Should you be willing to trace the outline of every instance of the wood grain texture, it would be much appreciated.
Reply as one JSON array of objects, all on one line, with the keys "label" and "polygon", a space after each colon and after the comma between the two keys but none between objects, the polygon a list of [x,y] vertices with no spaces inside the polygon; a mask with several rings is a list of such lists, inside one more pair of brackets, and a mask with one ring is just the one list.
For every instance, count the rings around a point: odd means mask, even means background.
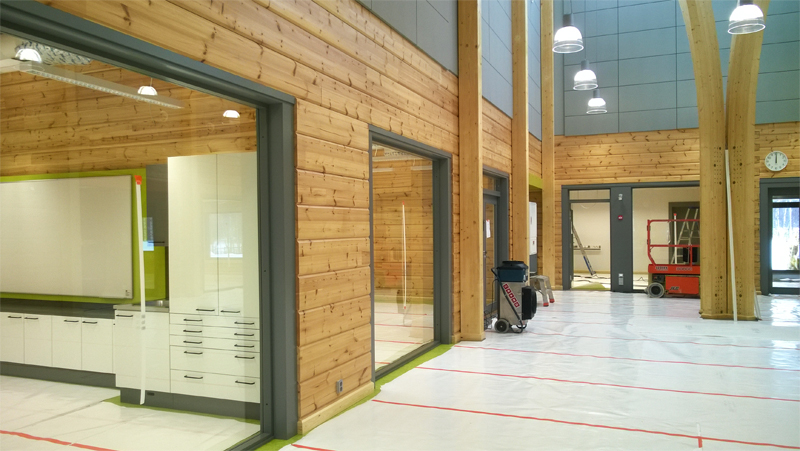
[{"label": "wood grain texture", "polygon": [[529,172],[534,175],[540,178],[542,177],[542,141],[531,134],[529,137]]},{"label": "wood grain texture", "polygon": [[510,254],[512,260],[529,261],[529,196],[528,179],[530,163],[529,158],[529,146],[528,63],[528,1],[523,1],[512,2],[512,58],[513,102],[512,139],[511,197],[510,202],[511,247]]},{"label": "wood grain texture", "polygon": [[458,3],[459,107],[459,128],[460,226],[460,247],[459,251],[461,282],[461,339],[482,341],[485,337],[483,325],[483,234],[482,213],[483,199],[482,195],[483,151],[483,106],[481,64],[481,3],[477,0],[465,0]]},{"label": "wood grain texture", "polygon": [[700,149],[700,205],[702,224],[700,238],[704,249],[700,256],[704,282],[700,286],[701,314],[726,314],[733,310],[729,300],[727,232],[727,203],[725,163],[726,134],[724,96],[715,21],[711,3],[697,0],[679,0],[683,15],[692,55],[698,102]]},{"label": "wood grain texture", "polygon": [[557,217],[556,204],[560,196],[560,190],[556,192],[554,154],[554,61],[552,48],[553,44],[553,0],[541,0],[541,34],[540,38],[542,107],[541,177],[543,182],[542,193],[542,252],[540,256],[542,274],[548,276],[552,281],[561,280],[557,277],[556,254],[558,250],[556,243],[560,229],[556,226]]}]

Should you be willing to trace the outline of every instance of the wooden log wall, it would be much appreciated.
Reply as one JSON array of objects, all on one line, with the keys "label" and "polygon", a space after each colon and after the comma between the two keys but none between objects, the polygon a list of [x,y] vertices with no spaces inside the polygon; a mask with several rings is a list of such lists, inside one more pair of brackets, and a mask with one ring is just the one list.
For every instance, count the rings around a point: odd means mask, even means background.
[{"label": "wooden log wall", "polygon": [[[226,100],[157,80],[152,82],[159,94],[186,102],[184,109],[169,109],[20,72],[0,75],[0,175],[20,175],[142,168],[154,164],[165,164],[170,156],[241,152],[256,151],[255,110]],[[127,70],[92,61],[89,65],[65,67],[73,71],[132,87],[150,84],[150,78]],[[228,109],[238,110],[241,116],[237,119],[224,118],[221,113]]]},{"label": "wooden log wall", "polygon": [[531,134],[529,138],[529,173],[541,178],[542,176],[542,141]]},{"label": "wooden log wall", "polygon": [[[562,277],[561,233],[562,211],[560,199],[561,187],[567,185],[699,180],[699,129],[694,129],[623,133],[587,136],[557,136],[555,145],[556,223],[556,265],[557,277],[554,285],[561,285]],[[758,190],[758,180],[762,177],[800,177],[800,123],[796,123],[764,124],[756,126],[756,156],[753,162],[756,168],[753,189]],[[790,157],[789,166],[779,173],[773,173],[764,167],[764,158],[771,150],[782,150]],[[758,287],[758,232],[756,231],[755,257],[756,283]],[[754,219],[758,223],[758,207]]]},{"label": "wooden log wall", "polygon": [[[483,160],[485,166],[504,172],[510,175],[512,166],[512,149],[511,145],[512,135],[512,119],[484,98],[483,103]],[[511,216],[508,221],[509,227],[509,256],[511,251],[514,237],[513,228],[513,200],[513,188],[509,180],[509,211]]]}]

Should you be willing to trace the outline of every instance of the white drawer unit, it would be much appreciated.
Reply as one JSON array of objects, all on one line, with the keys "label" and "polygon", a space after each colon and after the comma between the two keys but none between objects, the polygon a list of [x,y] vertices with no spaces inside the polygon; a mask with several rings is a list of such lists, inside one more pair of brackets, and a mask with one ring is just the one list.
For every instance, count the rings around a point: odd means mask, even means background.
[{"label": "white drawer unit", "polygon": [[82,345],[81,318],[77,317],[57,316],[52,316],[52,333],[53,337],[52,358],[52,367],[82,370]]},{"label": "white drawer unit", "polygon": [[252,317],[242,317],[212,316],[176,314],[170,314],[170,321],[172,325],[201,326],[252,329],[259,329],[259,322],[258,318]]},{"label": "white drawer unit", "polygon": [[81,328],[82,344],[81,348],[82,370],[87,371],[106,373],[113,373],[113,320],[109,319],[91,318],[81,318]]},{"label": "white drawer unit", "polygon": [[24,332],[24,364],[44,366],[52,366],[52,325],[51,316],[45,315],[27,314],[23,314]]},{"label": "white drawer unit", "polygon": [[170,344],[173,346],[181,346],[193,348],[203,348],[221,350],[249,352],[260,352],[260,346],[258,341],[235,340],[216,338],[210,338],[194,336],[188,335],[170,335]]},{"label": "white drawer unit", "polygon": [[173,370],[171,384],[174,393],[189,395],[256,403],[260,402],[260,378],[187,371]]},{"label": "white drawer unit", "polygon": [[[141,346],[142,342],[141,319],[141,314],[137,312],[118,310],[115,314],[113,330],[114,340],[114,369],[117,387],[141,389]],[[145,316],[146,328],[144,333],[145,357],[146,372],[145,377],[145,388],[149,390],[170,393],[169,333],[169,314],[164,312],[147,312]]]},{"label": "white drawer unit", "polygon": [[24,363],[24,323],[23,314],[15,313],[3,313],[0,316],[0,361],[19,363]]},{"label": "white drawer unit", "polygon": [[170,334],[191,337],[197,337],[218,338],[236,340],[244,340],[259,341],[259,330],[238,328],[228,328],[193,325],[170,324]]},{"label": "white drawer unit", "polygon": [[171,346],[170,359],[172,369],[205,373],[225,374],[235,376],[260,377],[260,353],[217,350],[205,348],[194,348],[178,346]]}]

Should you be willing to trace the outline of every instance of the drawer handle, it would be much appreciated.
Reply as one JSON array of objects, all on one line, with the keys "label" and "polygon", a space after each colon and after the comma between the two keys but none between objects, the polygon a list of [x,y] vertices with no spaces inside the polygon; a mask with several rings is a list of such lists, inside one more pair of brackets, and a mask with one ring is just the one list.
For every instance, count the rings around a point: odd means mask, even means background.
[{"label": "drawer handle", "polygon": [[222,313],[232,313],[237,314],[242,312],[239,310],[234,311],[232,310],[221,310]]},{"label": "drawer handle", "polygon": [[127,315],[121,314],[117,314],[117,317],[131,317],[131,318],[135,315]]},{"label": "drawer handle", "polygon": [[254,345],[244,345],[234,344],[234,347],[247,348],[254,348]]},{"label": "drawer handle", "polygon": [[83,321],[84,324],[96,324],[99,322],[95,321]]},{"label": "drawer handle", "polygon": [[202,333],[202,331],[200,330],[188,330],[184,329],[183,332],[188,333]]},{"label": "drawer handle", "polygon": [[37,320],[40,318],[36,317],[26,317],[23,319],[30,320]]},{"label": "drawer handle", "polygon": [[255,335],[253,334],[236,333],[235,333],[233,334],[236,336],[246,336],[251,337]]},{"label": "drawer handle", "polygon": [[183,321],[190,322],[201,322],[204,320],[200,319],[192,319],[184,318]]},{"label": "drawer handle", "polygon": [[202,376],[200,377],[185,375],[184,374],[184,378],[191,379],[200,380],[204,378]]},{"label": "drawer handle", "polygon": [[22,319],[22,316],[8,316],[8,318],[13,319]]},{"label": "drawer handle", "polygon": [[202,341],[188,341],[184,340],[183,343],[194,344],[202,344]]},{"label": "drawer handle", "polygon": [[253,325],[256,323],[252,322],[241,322],[235,321],[234,324],[247,325]]},{"label": "drawer handle", "polygon": [[196,352],[184,351],[185,354],[200,355],[204,354],[202,353],[204,352]]},{"label": "drawer handle", "polygon": [[254,355],[253,357],[245,357],[236,355],[235,358],[240,359],[255,359]]},{"label": "drawer handle", "polygon": [[254,382],[244,382],[236,380],[235,383],[240,384],[249,385],[253,385],[256,383]]},{"label": "drawer handle", "polygon": [[204,309],[196,308],[196,311],[205,312],[213,312],[216,310],[214,309]]},{"label": "drawer handle", "polygon": [[71,323],[78,323],[81,321],[77,320],[66,320],[65,318],[64,322]]}]

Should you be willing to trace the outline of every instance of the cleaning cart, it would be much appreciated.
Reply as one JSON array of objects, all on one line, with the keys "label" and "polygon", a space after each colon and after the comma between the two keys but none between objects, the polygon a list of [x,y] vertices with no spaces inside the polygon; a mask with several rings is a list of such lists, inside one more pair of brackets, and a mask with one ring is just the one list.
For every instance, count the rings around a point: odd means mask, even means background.
[{"label": "cleaning cart", "polygon": [[523,261],[505,261],[499,266],[492,269],[495,279],[506,302],[498,301],[498,317],[493,326],[498,333],[504,333],[510,331],[520,333],[526,328],[528,320],[532,319],[535,314],[537,306],[537,301],[534,289],[528,285],[528,267]]}]

